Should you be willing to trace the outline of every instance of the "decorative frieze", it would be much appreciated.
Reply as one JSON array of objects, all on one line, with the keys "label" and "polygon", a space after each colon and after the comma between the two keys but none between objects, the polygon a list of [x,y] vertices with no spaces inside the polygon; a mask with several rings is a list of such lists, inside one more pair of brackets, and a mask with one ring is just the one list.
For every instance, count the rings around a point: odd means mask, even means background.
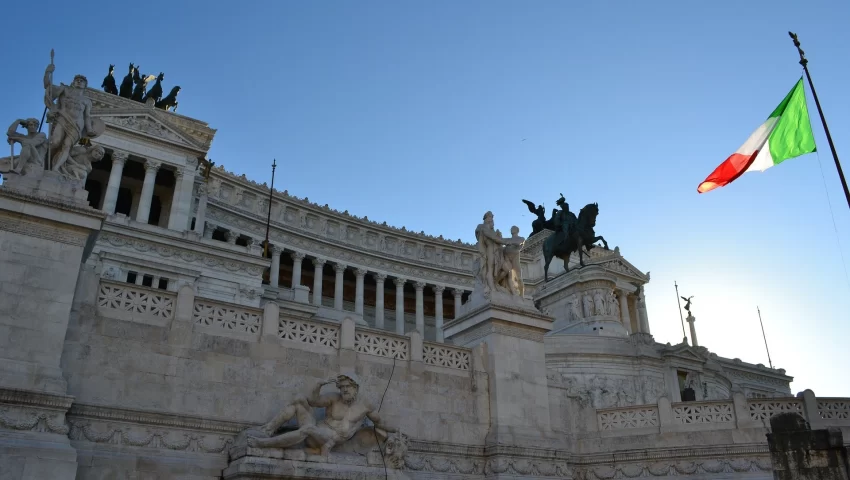
[{"label": "decorative frieze", "polygon": [[471,369],[471,350],[462,348],[449,346],[444,344],[437,343],[425,342],[423,345],[423,359],[425,364],[457,369],[467,371]]},{"label": "decorative frieze", "polygon": [[410,353],[410,342],[408,338],[384,334],[373,331],[358,329],[355,333],[355,339],[354,343],[355,351],[360,353],[402,360],[408,360]]},{"label": "decorative frieze", "polygon": [[332,325],[322,324],[305,320],[280,318],[279,322],[278,337],[282,339],[302,343],[309,345],[315,345],[334,348],[339,348],[339,339],[340,335],[338,326]]},{"label": "decorative frieze", "polygon": [[196,300],[193,309],[193,320],[195,324],[200,325],[218,328],[228,332],[254,334],[259,333],[262,323],[262,312],[251,310],[234,306],[227,306],[211,302],[207,300]]},{"label": "decorative frieze", "polygon": [[672,407],[673,413],[673,419],[675,423],[682,424],[728,423],[734,422],[733,402],[712,402],[710,403],[691,403],[675,405]]},{"label": "decorative frieze", "polygon": [[759,400],[752,400],[748,401],[748,407],[752,420],[759,421],[768,421],[773,416],[779,413],[791,412],[802,413],[803,409],[802,401],[795,398],[789,398],[787,399]]},{"label": "decorative frieze", "polygon": [[168,260],[172,261],[177,260],[191,264],[196,264],[211,268],[219,268],[236,273],[243,273],[255,277],[261,276],[264,267],[255,264],[234,259],[235,255],[223,256],[211,255],[195,249],[182,248],[174,246],[174,242],[169,243],[163,242],[154,242],[113,232],[103,232],[100,237],[99,242],[104,242],[114,247],[126,250],[155,255],[162,258],[164,262]]},{"label": "decorative frieze", "polygon": [[163,320],[169,320],[173,318],[176,295],[165,291],[158,291],[140,288],[126,284],[101,281],[97,302],[99,310],[104,311],[112,310],[117,312],[144,315]]},{"label": "decorative frieze", "polygon": [[597,418],[600,431],[653,427],[659,427],[659,418],[657,406],[651,405],[612,410],[597,410]]}]

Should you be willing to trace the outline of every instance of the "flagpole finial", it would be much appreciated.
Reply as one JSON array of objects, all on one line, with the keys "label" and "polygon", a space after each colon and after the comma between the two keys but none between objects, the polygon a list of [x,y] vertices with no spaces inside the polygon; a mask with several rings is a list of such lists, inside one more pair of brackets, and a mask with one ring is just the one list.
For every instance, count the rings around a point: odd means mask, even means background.
[{"label": "flagpole finial", "polygon": [[801,49],[801,45],[798,38],[797,34],[789,31],[788,34],[792,39],[795,46],[797,48],[800,59],[799,63],[805,67],[809,61],[805,57],[805,52]]}]

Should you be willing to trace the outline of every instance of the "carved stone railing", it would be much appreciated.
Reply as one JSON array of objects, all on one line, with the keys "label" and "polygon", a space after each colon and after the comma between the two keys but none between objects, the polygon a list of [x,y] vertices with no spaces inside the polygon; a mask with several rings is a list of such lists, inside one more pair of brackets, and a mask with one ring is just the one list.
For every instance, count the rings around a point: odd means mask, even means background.
[{"label": "carved stone railing", "polygon": [[774,398],[772,399],[752,399],[748,400],[748,409],[752,420],[759,422],[769,422],[771,416],[781,413],[790,412],[803,413],[803,400],[796,398]]},{"label": "carved stone railing", "polygon": [[149,288],[131,284],[102,280],[99,287],[97,301],[98,311],[102,315],[118,319],[162,326],[174,318],[176,298],[176,294],[163,290]]},{"label": "carved stone railing", "polygon": [[316,345],[338,349],[340,345],[340,327],[336,325],[298,319],[280,318],[277,335],[281,339],[311,345]]},{"label": "carved stone railing", "polygon": [[730,401],[722,401],[720,402],[694,402],[680,403],[672,405],[673,419],[674,423],[687,425],[694,424],[716,424],[720,423],[735,424],[734,404]]},{"label": "carved stone railing", "polygon": [[460,347],[450,346],[441,343],[423,342],[423,360],[425,364],[462,370],[467,371],[471,370],[471,361],[472,357],[470,349]]},{"label": "carved stone railing", "polygon": [[629,429],[657,428],[660,424],[658,407],[655,405],[644,405],[640,406],[611,409],[603,409],[597,410],[597,415],[598,427],[600,431],[605,431]]},{"label": "carved stone railing", "polygon": [[817,403],[817,408],[818,416],[824,420],[835,420],[844,421],[838,423],[846,424],[850,424],[850,398],[818,398]]},{"label": "carved stone railing", "polygon": [[193,308],[193,324],[213,334],[227,334],[239,337],[255,339],[259,337],[263,321],[263,311],[242,306],[228,305],[206,299],[196,299]]},{"label": "carved stone railing", "polygon": [[355,331],[354,346],[355,352],[401,360],[408,360],[410,357],[410,340],[409,338],[371,329],[359,328]]}]

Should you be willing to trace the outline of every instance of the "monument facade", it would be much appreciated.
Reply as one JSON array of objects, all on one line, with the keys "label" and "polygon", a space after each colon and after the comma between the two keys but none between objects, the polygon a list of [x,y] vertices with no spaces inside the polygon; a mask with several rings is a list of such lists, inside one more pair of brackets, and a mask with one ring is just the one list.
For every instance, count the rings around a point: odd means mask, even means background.
[{"label": "monument facade", "polygon": [[[68,86],[53,81],[53,62],[43,75],[48,128],[41,134],[35,112],[17,112],[7,134],[14,155],[0,160],[0,432],[0,478],[44,479],[165,478],[185,479],[572,478],[584,480],[649,477],[771,478],[773,469],[766,435],[775,414],[798,412],[813,429],[850,428],[850,399],[818,398],[809,390],[793,396],[786,371],[718,356],[697,343],[661,344],[652,337],[643,288],[651,279],[595,232],[604,230],[604,207],[591,202],[574,214],[562,194],[549,220],[544,206],[525,201],[538,218],[524,239],[521,227],[498,230],[499,211],[468,219],[475,244],[409,231],[274,190],[229,171],[206,158],[216,131],[204,122],[175,112],[177,87],[162,86],[167,77],[142,74],[134,64],[118,87],[111,70],[100,92],[79,75]],[[263,246],[268,218],[270,245]]]}]

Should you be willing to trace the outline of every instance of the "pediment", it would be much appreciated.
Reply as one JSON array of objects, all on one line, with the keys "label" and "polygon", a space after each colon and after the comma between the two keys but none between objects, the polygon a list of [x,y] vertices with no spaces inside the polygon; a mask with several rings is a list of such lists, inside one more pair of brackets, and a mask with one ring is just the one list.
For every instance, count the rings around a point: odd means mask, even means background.
[{"label": "pediment", "polygon": [[600,265],[610,271],[637,279],[648,281],[647,276],[632,265],[628,261],[621,257],[601,262]]},{"label": "pediment", "polygon": [[665,348],[660,352],[663,357],[671,357],[685,360],[703,362],[707,360],[708,356],[703,354],[702,352],[697,349],[686,344],[680,344]]},{"label": "pediment", "polygon": [[130,132],[139,135],[150,137],[176,145],[194,150],[201,150],[204,148],[194,140],[182,134],[175,128],[156,118],[148,112],[120,112],[96,112],[95,116],[99,118],[109,127]]},{"label": "pediment", "polygon": [[[216,131],[205,122],[178,114],[174,112],[169,112],[125,98],[88,88],[86,93],[92,103],[94,115],[101,118],[108,123],[104,117],[119,117],[138,116],[147,117],[158,124],[146,131],[137,132],[165,140],[203,152],[207,151],[210,147]],[[158,126],[163,125],[164,129]]]}]

